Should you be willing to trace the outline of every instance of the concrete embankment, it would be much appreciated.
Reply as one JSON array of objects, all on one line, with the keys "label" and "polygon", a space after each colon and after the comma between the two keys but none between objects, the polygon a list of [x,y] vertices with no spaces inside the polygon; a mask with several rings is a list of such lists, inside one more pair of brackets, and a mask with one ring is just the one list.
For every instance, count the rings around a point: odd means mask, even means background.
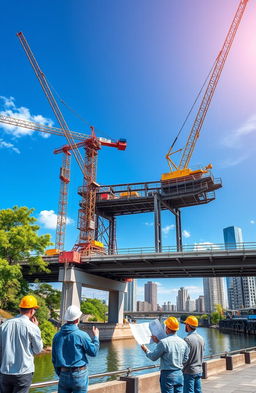
[{"label": "concrete embankment", "polygon": [[79,327],[90,335],[91,335],[93,325],[97,326],[100,331],[100,341],[107,341],[118,340],[129,339],[133,338],[133,336],[129,325],[127,324],[111,324],[105,323],[107,324],[101,323],[84,323],[79,325]]},{"label": "concrete embankment", "polygon": [[[203,378],[203,389],[204,393],[210,393],[222,390],[222,392],[228,393],[255,392],[256,378],[256,352],[254,349],[253,351],[240,353],[232,355],[227,355],[221,358],[213,359],[204,362],[203,367],[204,373]],[[89,386],[89,392],[94,393],[160,393],[159,382],[159,372],[147,373],[149,374],[137,375],[136,374],[126,377],[120,377],[120,380],[96,384]]]}]

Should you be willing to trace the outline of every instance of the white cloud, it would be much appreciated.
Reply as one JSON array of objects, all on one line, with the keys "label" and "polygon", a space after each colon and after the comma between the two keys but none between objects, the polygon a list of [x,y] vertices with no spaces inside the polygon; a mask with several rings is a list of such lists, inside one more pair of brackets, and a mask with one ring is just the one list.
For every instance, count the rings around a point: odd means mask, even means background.
[{"label": "white cloud", "polygon": [[219,246],[213,243],[209,242],[203,242],[199,243],[195,243],[194,246],[194,251],[202,251],[206,250],[219,249]]},{"label": "white cloud", "polygon": [[[29,109],[25,107],[16,107],[14,97],[8,97],[0,96],[0,100],[4,103],[2,105],[3,109],[0,113],[0,115],[7,116],[22,120],[25,120],[38,123],[42,125],[53,126],[53,120],[46,118],[39,114],[37,115],[32,115]],[[2,123],[0,121],[0,126],[6,134],[11,135],[17,138],[28,135],[32,135],[35,131],[28,129],[24,128]],[[43,133],[39,133],[43,138],[47,138],[51,135]]]},{"label": "white cloud", "polygon": [[191,233],[189,231],[185,230],[182,231],[182,236],[186,238],[187,238],[191,237]]},{"label": "white cloud", "polygon": [[251,224],[255,224],[255,220],[251,220],[250,222]]},{"label": "white cloud", "polygon": [[5,148],[9,149],[13,151],[18,154],[20,154],[20,150],[17,148],[11,143],[5,142],[1,137],[0,139],[0,149]]},{"label": "white cloud", "polygon": [[245,121],[240,127],[232,131],[226,136],[225,137],[222,142],[226,147],[233,148],[240,148],[241,146],[241,141],[243,137],[256,132],[256,115],[253,115]]},{"label": "white cloud", "polygon": [[148,226],[153,226],[154,225],[153,222],[145,222],[145,225]]},{"label": "white cloud", "polygon": [[[56,229],[57,223],[57,214],[53,211],[55,210],[44,210],[40,212],[39,215],[38,221],[45,227],[43,228],[52,229]],[[66,222],[67,226],[69,224],[73,224],[74,220],[70,218],[67,217]]]},{"label": "white cloud", "polygon": [[175,227],[175,225],[173,224],[169,225],[168,225],[162,228],[162,233],[163,231],[164,235],[166,235],[171,231],[169,230],[173,230]]},{"label": "white cloud", "polygon": [[224,168],[236,166],[238,165],[247,159],[249,156],[248,154],[244,154],[238,157],[232,158],[228,158],[222,163],[222,167]]}]

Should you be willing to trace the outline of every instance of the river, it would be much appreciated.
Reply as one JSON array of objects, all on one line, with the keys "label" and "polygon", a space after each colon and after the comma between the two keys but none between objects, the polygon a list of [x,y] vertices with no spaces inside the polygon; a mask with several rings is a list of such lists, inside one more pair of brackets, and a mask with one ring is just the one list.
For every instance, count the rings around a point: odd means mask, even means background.
[{"label": "river", "polygon": [[[89,358],[89,374],[93,374],[118,370],[130,367],[132,368],[147,365],[151,365],[154,363],[148,359],[147,359],[140,347],[135,341],[130,339],[111,342],[105,342],[101,343],[100,354],[95,358]],[[251,347],[256,345],[256,337],[247,335],[248,336],[237,334],[223,333],[216,329],[198,328],[198,333],[204,337],[206,345],[205,356],[216,354],[222,352]],[[43,354],[36,357],[35,362],[35,372],[33,382],[41,382],[56,379],[56,376],[51,361],[51,354]],[[31,389],[31,393],[48,393],[56,391],[56,387],[52,386],[52,387],[41,389]],[[185,337],[184,326],[182,324],[179,333],[180,337]],[[104,379],[98,380],[92,379],[89,383],[94,383],[102,381]]]}]

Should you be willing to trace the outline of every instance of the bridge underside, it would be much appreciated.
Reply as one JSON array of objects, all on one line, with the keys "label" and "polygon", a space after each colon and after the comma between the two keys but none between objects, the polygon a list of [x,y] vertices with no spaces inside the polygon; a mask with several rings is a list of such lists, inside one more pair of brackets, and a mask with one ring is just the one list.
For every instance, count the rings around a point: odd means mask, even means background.
[{"label": "bridge underside", "polygon": [[[224,250],[211,252],[169,253],[170,252],[142,254],[120,255],[108,255],[102,256],[84,257],[81,264],[77,265],[82,271],[95,275],[121,281],[127,278],[165,278],[194,277],[223,277],[246,276],[256,276],[256,250]],[[49,267],[51,271],[49,274],[41,273],[30,275],[29,270],[27,266],[23,266],[24,279],[32,283],[36,278],[45,282],[53,282],[58,280],[59,267],[64,265],[58,263],[58,256],[54,256],[45,258],[49,263]]]}]

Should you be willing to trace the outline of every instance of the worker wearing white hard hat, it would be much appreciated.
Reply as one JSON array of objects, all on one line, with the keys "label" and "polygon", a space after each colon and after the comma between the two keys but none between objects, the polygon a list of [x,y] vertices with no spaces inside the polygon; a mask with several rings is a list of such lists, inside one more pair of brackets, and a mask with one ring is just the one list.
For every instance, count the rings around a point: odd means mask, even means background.
[{"label": "worker wearing white hard hat", "polygon": [[92,331],[94,337],[91,339],[87,333],[79,329],[78,324],[82,314],[81,310],[75,305],[70,305],[63,316],[66,322],[61,328],[59,332],[54,336],[52,348],[52,359],[55,370],[59,376],[58,393],[63,393],[69,391],[76,391],[76,393],[86,393],[88,388],[88,373],[87,366],[88,362],[87,355],[92,356],[96,356],[99,350],[99,331],[94,325]]}]

